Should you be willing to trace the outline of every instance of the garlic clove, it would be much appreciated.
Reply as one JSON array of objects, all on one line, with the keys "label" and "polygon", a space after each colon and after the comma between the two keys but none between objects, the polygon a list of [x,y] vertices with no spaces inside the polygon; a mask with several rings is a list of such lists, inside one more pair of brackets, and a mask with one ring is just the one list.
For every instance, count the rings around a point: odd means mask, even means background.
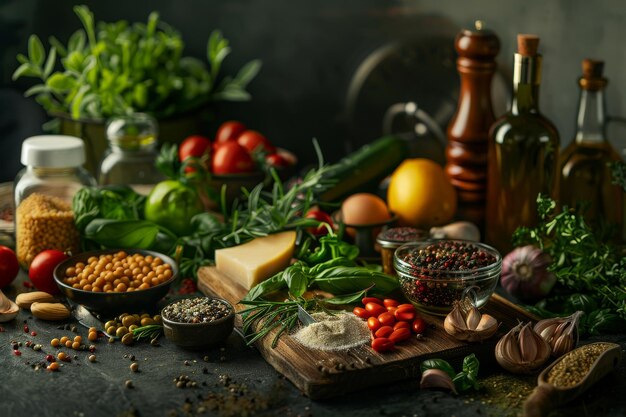
[{"label": "garlic clove", "polygon": [[458,340],[473,342],[481,342],[491,337],[496,333],[498,326],[497,320],[489,315],[482,315],[476,306],[470,305],[468,313],[465,313],[462,303],[456,302],[454,308],[448,315],[444,321],[444,328],[446,332]]},{"label": "garlic clove", "polygon": [[559,357],[567,353],[573,349],[575,345],[572,336],[567,334],[563,334],[557,338],[552,346],[552,356]]},{"label": "garlic clove", "polygon": [[549,358],[551,350],[549,344],[544,340],[532,328],[530,323],[525,325],[521,324],[512,329],[500,340],[496,346],[496,358],[499,364],[505,369],[513,373],[533,373],[543,366]]},{"label": "garlic clove", "polygon": [[492,316],[487,314],[483,314],[478,325],[477,326],[475,330],[481,332],[490,331],[494,332],[492,334],[496,331],[498,327],[498,323],[496,319]]},{"label": "garlic clove", "polygon": [[567,317],[547,319],[539,321],[534,328],[540,335],[550,346],[552,351],[552,355],[556,357],[560,356],[576,347],[578,340],[578,322],[583,312],[578,311]]},{"label": "garlic clove", "polygon": [[430,236],[435,239],[460,239],[480,242],[480,232],[478,227],[473,223],[466,221],[457,221],[441,227],[432,227],[429,232]]},{"label": "garlic clove", "polygon": [[461,305],[457,302],[454,306],[452,310],[446,317],[444,321],[444,328],[448,334],[454,337],[461,332],[468,329],[467,328],[465,323],[465,319],[461,310]]},{"label": "garlic clove", "polygon": [[536,342],[533,336],[532,331],[529,327],[530,322],[521,329],[519,337],[520,353],[523,360],[528,362],[532,362],[536,359],[538,351],[538,347]]},{"label": "garlic clove", "polygon": [[449,390],[456,394],[457,392],[453,381],[449,375],[445,372],[439,369],[428,369],[422,373],[420,384],[420,389],[439,388]]},{"label": "garlic clove", "polygon": [[7,322],[14,319],[17,315],[19,311],[19,306],[8,298],[0,289],[0,322]]},{"label": "garlic clove", "polygon": [[472,306],[469,311],[466,317],[465,324],[466,322],[466,327],[471,330],[475,330],[478,325],[480,322],[481,318],[481,314],[478,309],[474,306]]}]

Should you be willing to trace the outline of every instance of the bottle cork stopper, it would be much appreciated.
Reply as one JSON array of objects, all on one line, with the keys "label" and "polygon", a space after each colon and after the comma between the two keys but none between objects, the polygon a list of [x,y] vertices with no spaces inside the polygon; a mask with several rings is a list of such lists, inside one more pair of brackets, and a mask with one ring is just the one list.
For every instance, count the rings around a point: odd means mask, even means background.
[{"label": "bottle cork stopper", "polygon": [[604,61],[591,59],[587,58],[582,61],[583,77],[589,79],[598,78],[602,78],[603,74],[604,65]]},{"label": "bottle cork stopper", "polygon": [[539,42],[539,38],[537,35],[529,34],[518,34],[517,40],[518,42],[518,53],[523,56],[533,56],[537,55],[537,51]]}]

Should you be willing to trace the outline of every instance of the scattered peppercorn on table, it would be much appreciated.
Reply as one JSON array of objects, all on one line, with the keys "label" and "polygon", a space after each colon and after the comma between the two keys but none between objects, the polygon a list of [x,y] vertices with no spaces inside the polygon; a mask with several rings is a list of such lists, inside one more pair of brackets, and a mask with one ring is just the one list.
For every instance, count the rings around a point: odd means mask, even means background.
[{"label": "scattered peppercorn on table", "polygon": [[[536,376],[512,377],[495,368],[481,367],[480,378],[483,388],[481,392],[456,396],[436,391],[419,390],[419,382],[416,378],[347,395],[330,401],[313,401],[305,397],[288,381],[271,368],[254,349],[247,347],[235,332],[221,346],[201,351],[181,350],[161,336],[159,347],[145,342],[127,346],[118,341],[111,344],[105,336],[92,341],[89,330],[72,319],[57,323],[40,321],[22,309],[16,320],[0,324],[1,359],[0,414],[4,416],[25,415],[52,416],[184,416],[195,415],[228,416],[254,415],[317,416],[378,416],[382,415],[431,416],[517,416],[524,400],[536,386]],[[551,416],[586,415],[616,417],[626,414],[626,398],[622,395],[626,388],[626,363],[622,362],[616,373],[607,377],[576,401],[554,412]],[[64,337],[96,348],[83,351],[51,346],[52,339]],[[601,339],[616,342],[626,349],[626,333]],[[9,290],[22,290],[21,276],[13,285],[5,290],[12,299],[16,295]],[[51,364],[54,371],[47,371],[41,362]],[[53,355],[55,362],[46,362],[46,355]]]}]

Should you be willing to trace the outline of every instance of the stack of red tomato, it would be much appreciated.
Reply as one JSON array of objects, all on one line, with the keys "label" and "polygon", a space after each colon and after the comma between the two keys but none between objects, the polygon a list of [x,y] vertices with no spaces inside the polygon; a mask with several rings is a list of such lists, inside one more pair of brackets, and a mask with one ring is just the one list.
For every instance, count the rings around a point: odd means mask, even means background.
[{"label": "stack of red tomato", "polygon": [[372,333],[372,342],[371,347],[378,352],[382,352],[394,350],[397,343],[404,341],[410,338],[412,332],[416,334],[422,334],[426,328],[426,323],[422,318],[418,316],[414,306],[411,304],[400,304],[397,300],[391,299],[386,299],[382,300],[375,297],[366,297],[361,300],[364,307],[355,307],[352,313],[361,318],[367,320],[367,324]]},{"label": "stack of red tomato", "polygon": [[[179,148],[179,158],[181,162],[190,157],[197,158],[202,166],[213,174],[218,175],[251,173],[259,170],[254,158],[255,152],[264,156],[265,163],[278,168],[290,166],[293,162],[283,154],[262,134],[254,130],[247,129],[245,125],[237,121],[228,121],[219,126],[213,144],[209,138],[199,135],[194,135],[187,138],[182,142]],[[187,167],[187,172],[193,172],[193,167]]]}]

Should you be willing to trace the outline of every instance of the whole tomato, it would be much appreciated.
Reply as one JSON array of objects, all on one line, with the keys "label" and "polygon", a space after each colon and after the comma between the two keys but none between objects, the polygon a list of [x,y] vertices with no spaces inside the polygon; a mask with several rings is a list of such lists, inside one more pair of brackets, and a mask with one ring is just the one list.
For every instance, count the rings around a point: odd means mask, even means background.
[{"label": "whole tomato", "polygon": [[19,266],[17,258],[15,252],[11,249],[5,246],[0,245],[0,288],[3,288],[11,283],[16,277],[19,271]]},{"label": "whole tomato", "polygon": [[238,136],[237,142],[242,146],[248,150],[248,152],[252,152],[260,147],[270,154],[276,153],[276,149],[265,136],[258,132],[253,130],[247,130]]},{"label": "whole tomato", "polygon": [[[211,149],[211,141],[206,137],[199,135],[193,135],[188,137],[180,144],[179,151],[179,160],[182,162],[191,157],[198,158],[201,165],[207,170],[209,169],[209,163],[210,159],[209,157]],[[195,170],[193,167],[189,166],[185,168],[185,172],[194,172]]]},{"label": "whole tomato", "polygon": [[266,156],[266,161],[268,165],[275,167],[282,168],[287,167],[291,165],[290,161],[282,155],[278,153],[273,153]]},{"label": "whole tomato", "polygon": [[39,290],[52,294],[56,294],[60,292],[55,282],[53,275],[54,268],[69,257],[66,254],[58,250],[45,250],[36,255],[31,264],[29,270],[29,277],[34,286]]},{"label": "whole tomato", "polygon": [[255,164],[252,158],[246,149],[234,141],[233,141],[220,144],[214,151],[211,163],[211,171],[217,175],[226,174],[247,173],[255,171]]},{"label": "whole tomato", "polygon": [[237,140],[238,137],[246,130],[246,126],[240,122],[236,121],[227,121],[222,124],[218,129],[216,134],[215,139],[216,144]]},{"label": "whole tomato", "polygon": [[[305,218],[317,220],[321,222],[326,223],[333,229],[334,225],[332,219],[328,214],[320,210],[314,209],[310,209],[305,216]],[[316,236],[320,236],[328,234],[328,229],[324,225],[320,225],[316,227],[311,227],[306,230]]]}]

